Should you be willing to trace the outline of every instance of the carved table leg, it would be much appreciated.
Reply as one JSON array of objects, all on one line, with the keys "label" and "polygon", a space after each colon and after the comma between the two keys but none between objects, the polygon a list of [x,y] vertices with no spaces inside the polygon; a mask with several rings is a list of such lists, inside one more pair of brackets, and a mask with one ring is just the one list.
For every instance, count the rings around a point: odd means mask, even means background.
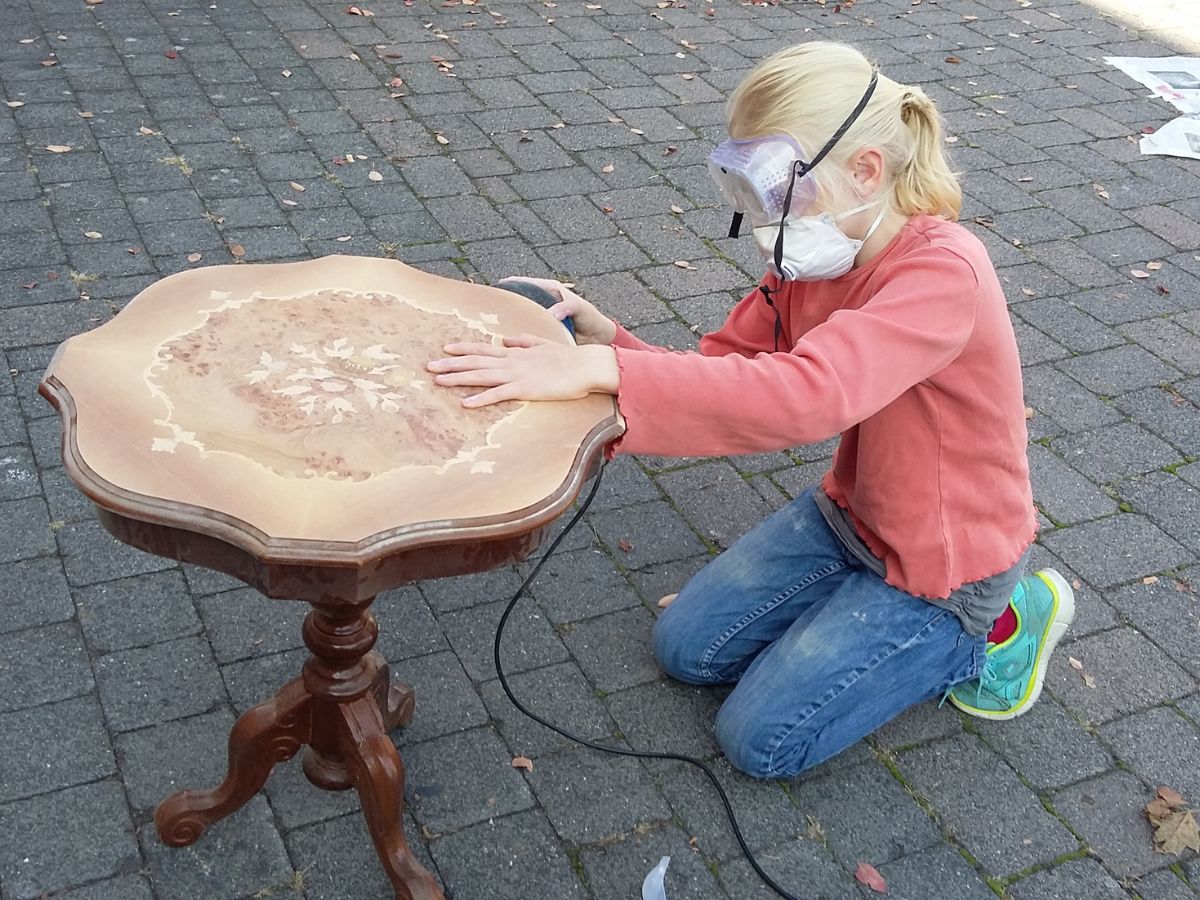
[{"label": "carved table leg", "polygon": [[315,604],[304,625],[304,639],[312,653],[304,665],[303,682],[312,699],[312,734],[302,762],[306,776],[316,785],[328,789],[357,788],[376,850],[399,900],[444,900],[437,883],[413,856],[403,832],[404,768],[387,730],[411,718],[414,694],[409,687],[390,685],[388,668],[382,656],[372,651],[378,632],[369,601],[359,604]]},{"label": "carved table leg", "polygon": [[220,786],[210,791],[184,790],[169,797],[158,806],[155,815],[155,824],[161,840],[169,846],[186,846],[197,840],[208,826],[237,810],[260,790],[276,763],[289,759],[309,740],[311,724],[311,699],[300,678],[283,687],[275,697],[249,710],[238,719],[229,736],[228,747],[229,762],[227,775]]},{"label": "carved table leg", "polygon": [[364,698],[340,708],[343,723],[342,738],[346,766],[361,798],[363,810],[379,858],[394,887],[398,900],[443,900],[443,895],[436,882],[415,858],[404,834],[402,815],[404,804],[405,771],[397,749],[386,732],[380,708],[373,700]]},{"label": "carved table leg", "polygon": [[372,651],[371,656],[375,658],[378,666],[371,690],[381,710],[385,732],[408,724],[412,717],[415,705],[415,692],[407,684],[393,684],[390,679],[390,669],[381,654]]}]

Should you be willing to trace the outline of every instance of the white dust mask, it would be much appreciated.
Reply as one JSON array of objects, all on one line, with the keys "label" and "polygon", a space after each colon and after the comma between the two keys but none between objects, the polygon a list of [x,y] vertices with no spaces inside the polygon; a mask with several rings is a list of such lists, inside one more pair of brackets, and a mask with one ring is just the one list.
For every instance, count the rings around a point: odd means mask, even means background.
[{"label": "white dust mask", "polygon": [[773,271],[784,281],[814,281],[836,278],[850,270],[863,244],[877,229],[887,210],[886,206],[882,208],[862,240],[849,238],[838,226],[837,222],[871,207],[881,201],[873,201],[842,213],[836,216],[826,213],[814,216],[786,219],[779,223],[753,227],[753,234],[761,255],[771,266]]}]

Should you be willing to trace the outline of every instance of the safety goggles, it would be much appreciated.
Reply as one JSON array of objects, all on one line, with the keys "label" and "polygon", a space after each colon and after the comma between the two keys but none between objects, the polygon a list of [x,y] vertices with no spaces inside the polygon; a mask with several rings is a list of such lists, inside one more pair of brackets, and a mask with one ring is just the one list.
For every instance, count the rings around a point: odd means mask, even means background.
[{"label": "safety goggles", "polygon": [[808,174],[835,146],[866,107],[877,85],[878,73],[874,71],[863,96],[844,122],[810,161],[806,161],[804,149],[789,135],[780,134],[745,140],[726,139],[709,155],[708,168],[723,198],[735,210],[729,233],[729,237],[738,237],[742,217],[749,217],[754,225],[781,223],[788,215],[803,216],[810,212],[819,192],[818,185]]},{"label": "safety goggles", "polygon": [[[708,157],[708,169],[726,203],[756,226],[778,222],[783,216],[787,191],[797,166],[807,155],[793,138],[787,135],[772,135],[748,140],[729,139],[721,143]],[[801,216],[809,212],[818,194],[814,178],[807,176],[797,178],[788,214]]]}]

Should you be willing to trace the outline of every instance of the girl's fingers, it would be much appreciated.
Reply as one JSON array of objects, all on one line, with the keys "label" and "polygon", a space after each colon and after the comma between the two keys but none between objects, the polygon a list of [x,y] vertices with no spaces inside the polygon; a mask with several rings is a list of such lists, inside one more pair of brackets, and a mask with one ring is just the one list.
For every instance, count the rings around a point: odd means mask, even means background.
[{"label": "girl's fingers", "polygon": [[529,348],[551,342],[543,338],[525,333],[504,338],[504,346],[510,348]]},{"label": "girl's fingers", "polygon": [[427,371],[438,372],[455,372],[494,367],[497,363],[497,358],[504,354],[492,354],[494,355],[475,356],[467,355],[450,357],[431,361],[426,364]]},{"label": "girl's fingers", "polygon": [[489,389],[483,392],[464,399],[461,404],[465,407],[477,408],[508,400],[518,399],[520,391],[511,383],[507,383]]},{"label": "girl's fingers", "polygon": [[456,356],[461,356],[469,354],[487,356],[505,356],[504,348],[490,343],[475,342],[446,344],[443,351]]},{"label": "girl's fingers", "polygon": [[513,377],[511,373],[500,370],[482,368],[439,374],[433,380],[440,386],[473,386],[490,387],[508,383]]}]

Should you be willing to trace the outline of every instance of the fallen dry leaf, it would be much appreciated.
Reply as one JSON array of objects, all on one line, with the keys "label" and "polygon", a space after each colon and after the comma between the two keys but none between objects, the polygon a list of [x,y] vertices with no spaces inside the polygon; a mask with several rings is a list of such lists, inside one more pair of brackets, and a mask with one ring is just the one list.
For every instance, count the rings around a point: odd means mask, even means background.
[{"label": "fallen dry leaf", "polygon": [[601,168],[602,173],[608,174],[614,172],[615,168],[614,164],[608,163]]},{"label": "fallen dry leaf", "polygon": [[1178,792],[1167,786],[1159,786],[1157,789],[1157,796],[1167,804],[1170,808],[1179,808],[1184,806],[1186,802],[1184,797]]},{"label": "fallen dry leaf", "polygon": [[202,254],[198,252],[194,252],[189,254],[188,254],[186,258],[188,262],[193,263],[200,261],[202,258]]},{"label": "fallen dry leaf", "polygon": [[676,593],[666,594],[657,601],[657,606],[660,608],[667,608],[678,596],[677,591]]},{"label": "fallen dry leaf", "polygon": [[368,174],[368,179],[374,182],[379,182],[383,181],[383,175],[376,170],[372,169]]},{"label": "fallen dry leaf", "polygon": [[281,203],[287,206],[293,207],[298,206],[297,202],[293,200],[286,198],[282,198]]},{"label": "fallen dry leaf", "polygon": [[449,139],[440,133],[435,133],[435,139],[439,144],[446,145],[450,143]]},{"label": "fallen dry leaf", "polygon": [[1132,269],[1134,270],[1130,270],[1130,274],[1134,277],[1140,279],[1145,279],[1150,277],[1148,272],[1137,269]]},{"label": "fallen dry leaf", "polygon": [[164,52],[164,56],[169,59],[173,60],[178,58],[178,52],[172,49]]},{"label": "fallen dry leaf", "polygon": [[691,270],[695,268],[689,261],[683,260],[677,260],[673,262],[674,266],[687,270]]},{"label": "fallen dry leaf", "polygon": [[389,82],[389,86],[393,88],[398,88],[404,85],[403,80],[399,77],[393,77]]},{"label": "fallen dry leaf", "polygon": [[1034,418],[1036,414],[1035,408],[1028,406],[1024,407],[1025,419],[1030,420]]},{"label": "fallen dry leaf", "polygon": [[77,111],[77,114],[80,118],[89,119],[94,117],[94,113],[89,111]]},{"label": "fallen dry leaf", "polygon": [[1068,660],[1070,666],[1074,669],[1078,671],[1083,671],[1083,663],[1079,660],[1073,657],[1069,657]]},{"label": "fallen dry leaf", "polygon": [[50,67],[58,65],[58,60],[53,58],[49,58],[42,60],[40,64],[44,67]]},{"label": "fallen dry leaf", "polygon": [[677,205],[671,205],[670,209],[672,213],[679,214],[683,214],[684,210]]},{"label": "fallen dry leaf", "polygon": [[104,2],[104,0],[85,0],[85,4],[89,6],[98,6]]},{"label": "fallen dry leaf", "polygon": [[1155,851],[1170,855],[1181,854],[1186,848],[1200,853],[1200,829],[1191,810],[1173,811],[1156,827],[1154,835]]},{"label": "fallen dry leaf", "polygon": [[286,78],[290,78],[292,74],[291,70],[285,69],[281,70],[281,75]]},{"label": "fallen dry leaf", "polygon": [[685,73],[681,74],[681,78],[686,81],[693,80],[695,76],[693,74]]},{"label": "fallen dry leaf", "polygon": [[527,771],[533,771],[533,764],[531,760],[524,756],[518,756],[513,758],[511,763],[512,767],[523,769]]},{"label": "fallen dry leaf", "polygon": [[1151,261],[1146,264],[1146,269],[1150,271],[1157,271],[1161,269],[1163,265],[1163,263],[1159,261]]},{"label": "fallen dry leaf", "polygon": [[36,282],[32,282],[26,283],[21,285],[22,289],[31,290],[38,286],[38,282],[34,281]]},{"label": "fallen dry leaf", "polygon": [[957,64],[961,63],[961,59],[955,56],[949,56],[945,58],[945,62],[952,64]]},{"label": "fallen dry leaf", "polygon": [[299,183],[294,181],[289,181],[289,187],[294,191],[299,192],[303,192],[306,190],[305,186]]},{"label": "fallen dry leaf", "polygon": [[352,240],[352,235],[345,235],[334,238],[338,242],[348,242]]},{"label": "fallen dry leaf", "polygon": [[855,880],[869,888],[874,892],[884,894],[888,892],[886,881],[876,868],[865,862],[859,862],[854,873]]},{"label": "fallen dry leaf", "polygon": [[1146,577],[1141,580],[1144,585],[1151,585],[1156,584],[1159,580],[1157,576],[1152,575]]},{"label": "fallen dry leaf", "polygon": [[1082,678],[1087,688],[1091,689],[1095,689],[1096,685],[1096,681],[1093,676],[1085,672],[1086,673],[1082,673]]},{"label": "fallen dry leaf", "polygon": [[139,126],[139,133],[144,136],[159,134],[160,133],[148,127],[144,126]]},{"label": "fallen dry leaf", "polygon": [[243,245],[239,244],[234,244],[230,246],[230,254],[236,258],[241,258],[245,256],[246,251]]},{"label": "fallen dry leaf", "polygon": [[347,14],[365,17],[371,17],[375,15],[372,11],[364,7],[360,7],[351,5],[346,7],[344,11]]},{"label": "fallen dry leaf", "polygon": [[633,547],[632,543],[626,538],[620,538],[618,542],[618,548],[626,553],[632,551]]},{"label": "fallen dry leaf", "polygon": [[664,148],[663,155],[668,156],[676,152],[679,148],[675,145],[668,145]]},{"label": "fallen dry leaf", "polygon": [[99,239],[103,237],[102,233],[95,231],[83,231],[84,236],[94,240]]},{"label": "fallen dry leaf", "polygon": [[66,153],[71,151],[71,146],[52,144],[47,146],[45,149],[53,153]]},{"label": "fallen dry leaf", "polygon": [[1034,290],[1024,286],[1021,290],[1024,295],[1030,297],[1036,296],[1036,292]]},{"label": "fallen dry leaf", "polygon": [[5,105],[10,108],[19,108],[24,106],[26,102],[20,101],[6,101]]}]

